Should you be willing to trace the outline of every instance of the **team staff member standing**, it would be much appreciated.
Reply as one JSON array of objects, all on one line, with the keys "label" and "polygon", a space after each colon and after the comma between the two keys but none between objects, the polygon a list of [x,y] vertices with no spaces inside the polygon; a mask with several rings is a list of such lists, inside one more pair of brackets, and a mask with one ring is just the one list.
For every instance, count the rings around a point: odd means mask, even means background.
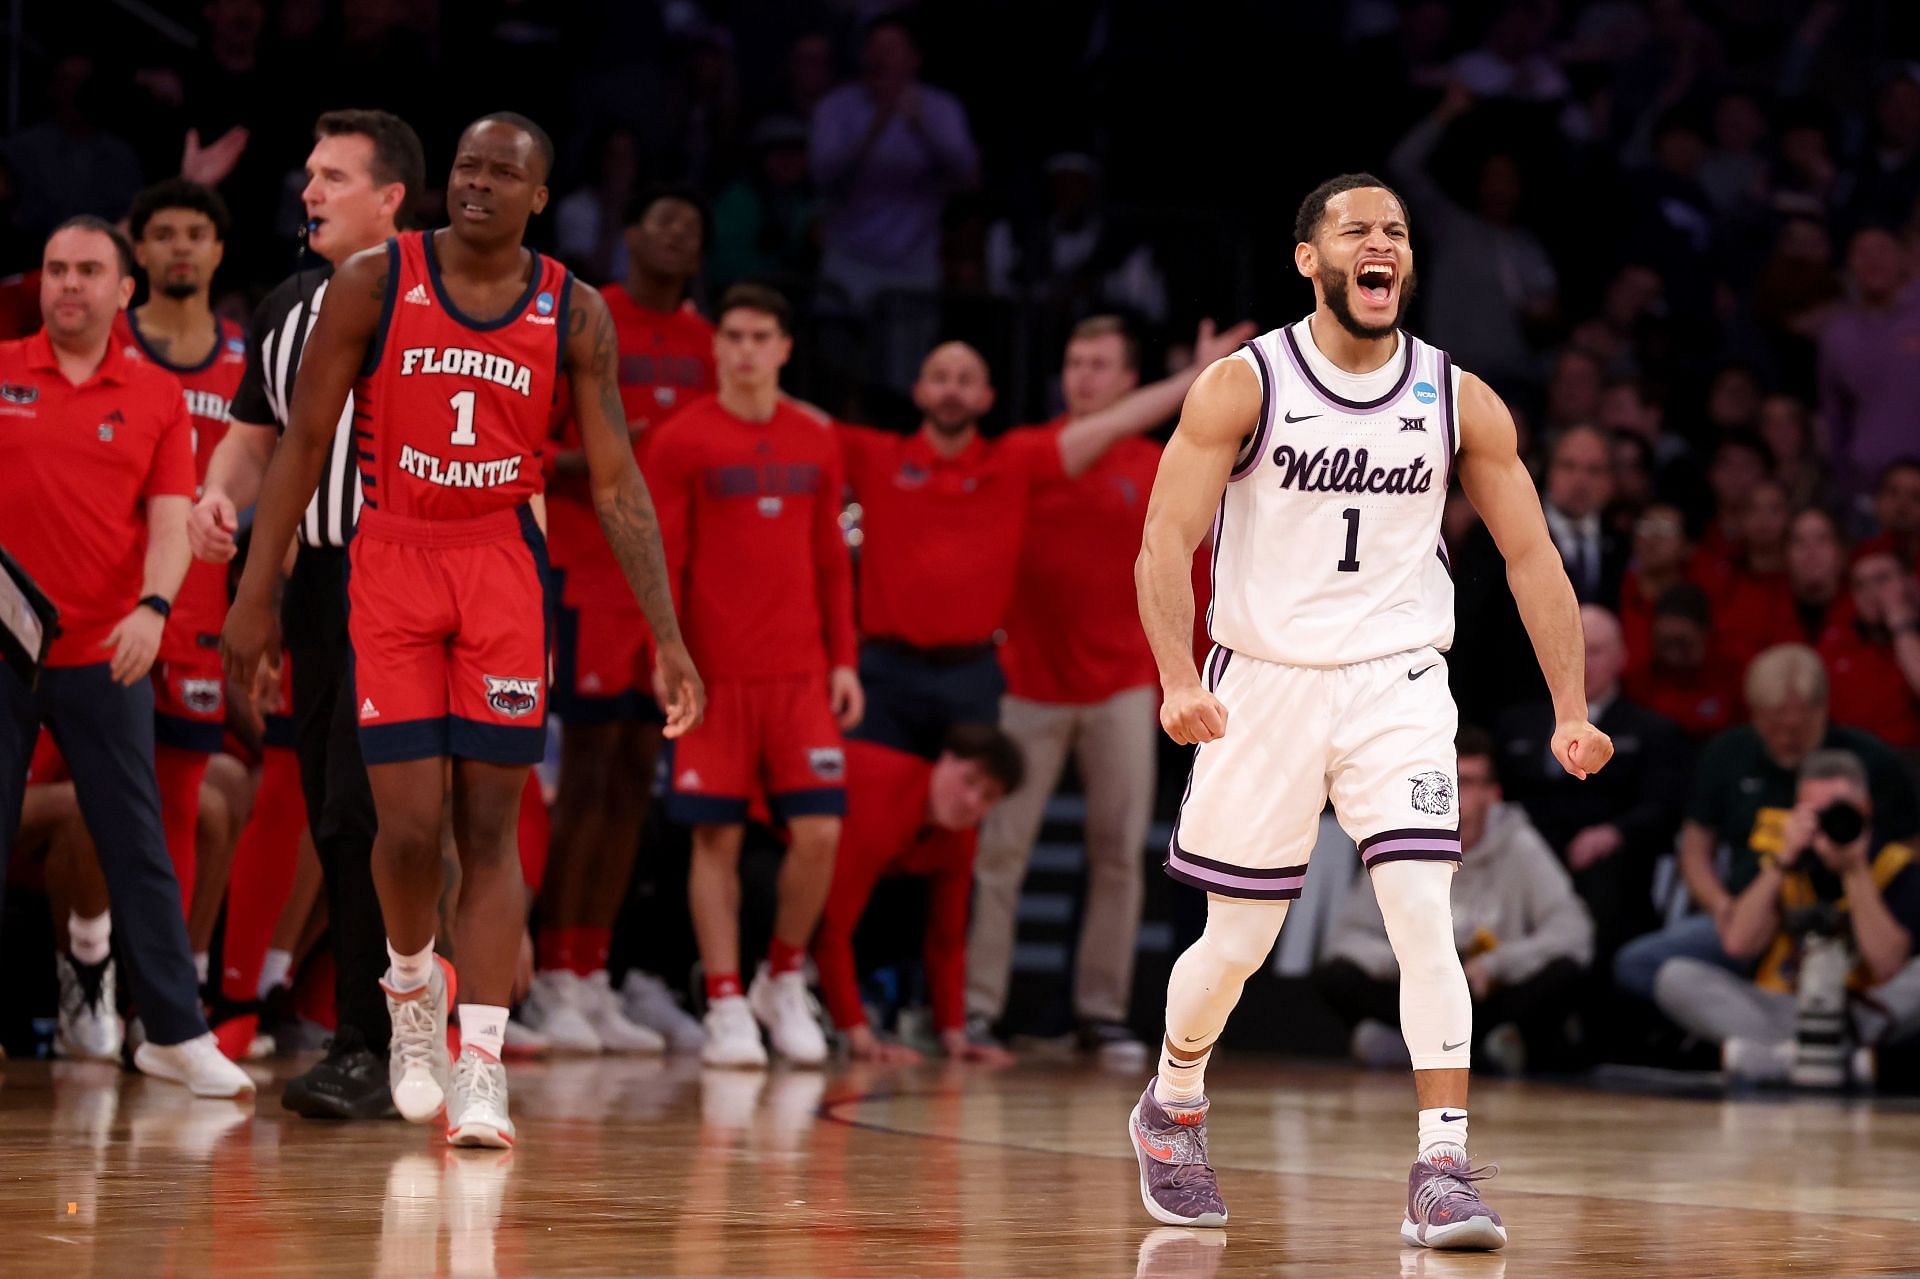
[{"label": "team staff member standing", "polygon": [[148,676],[161,644],[166,618],[190,562],[184,529],[194,483],[190,426],[179,384],[153,365],[133,360],[110,338],[114,318],[133,296],[132,249],[104,220],[82,216],[58,227],[45,246],[41,291],[44,331],[0,347],[0,541],[59,609],[61,632],[52,642],[37,688],[0,664],[0,881],[20,821],[26,776],[40,725],[48,724],[66,759],[104,871],[148,1040],[135,1053],[136,1066],[149,1075],[180,1082],[202,1096],[237,1096],[254,1091],[248,1076],[222,1057],[201,1014],[177,880],[167,857],[154,766],[154,695]]},{"label": "team staff member standing", "polygon": [[1027,427],[988,441],[979,432],[979,420],[992,408],[994,393],[985,359],[965,342],[945,342],[926,356],[914,388],[914,402],[923,414],[922,429],[909,436],[848,425],[839,429],[849,487],[863,508],[860,607],[860,674],[869,702],[859,737],[932,758],[954,723],[996,723],[1005,683],[994,648],[1011,603],[1034,488],[1043,482],[1081,475],[1116,441],[1149,429],[1173,416],[1197,371],[1254,333],[1249,323],[1216,335],[1209,320],[1198,331],[1193,368],[1140,389],[1100,412],[1076,419],[1059,431]]},{"label": "team staff member standing", "polygon": [[[298,526],[300,548],[286,588],[280,623],[294,671],[294,722],[308,812],[323,872],[335,967],[336,1030],[326,1057],[283,1091],[282,1105],[308,1118],[377,1118],[392,1113],[386,1068],[390,1024],[378,982],[387,965],[384,930],[370,868],[377,819],[358,741],[351,687],[344,582],[347,542],[361,506],[351,400],[339,420],[324,475]],[[306,246],[326,260],[320,268],[300,271],[267,296],[254,317],[247,372],[235,400],[229,433],[209,465],[204,491],[188,526],[196,557],[224,562],[233,558],[237,510],[255,502],[279,433],[288,421],[295,376],[335,266],[395,235],[413,195],[424,186],[424,157],[418,137],[403,120],[381,111],[344,110],[320,116],[302,197],[309,224]]]},{"label": "team staff member standing", "polygon": [[[1144,878],[1144,850],[1153,802],[1158,729],[1155,663],[1138,620],[1132,565],[1162,449],[1150,439],[1121,439],[1080,476],[1040,486],[1033,497],[1001,662],[1009,691],[1001,706],[1001,725],[1018,744],[1027,764],[1026,781],[988,816],[981,828],[968,962],[968,1015],[989,1024],[1002,1016],[1011,972],[1019,894],[1045,810],[1071,752],[1077,759],[1086,799],[1086,897],[1074,970],[1073,1008],[1083,1049],[1145,1056],[1146,1048],[1126,1026]],[[1138,348],[1117,316],[1095,316],[1077,325],[1067,345],[1061,382],[1068,412],[1044,429],[1057,435],[1124,400],[1138,385]]]}]

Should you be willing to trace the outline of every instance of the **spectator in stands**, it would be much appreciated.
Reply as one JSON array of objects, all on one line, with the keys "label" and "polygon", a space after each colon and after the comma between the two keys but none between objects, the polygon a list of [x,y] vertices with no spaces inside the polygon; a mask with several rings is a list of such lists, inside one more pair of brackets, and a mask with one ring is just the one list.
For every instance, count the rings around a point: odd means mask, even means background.
[{"label": "spectator in stands", "polygon": [[1757,483],[1747,491],[1736,516],[1737,551],[1712,588],[1717,654],[1741,668],[1759,652],[1777,643],[1796,641],[1800,636],[1787,574],[1787,544],[1791,513],[1785,488],[1776,481],[1769,479]]},{"label": "spectator in stands", "polygon": [[1904,456],[1889,463],[1881,473],[1875,488],[1873,509],[1877,533],[1888,542],[1909,569],[1920,569],[1920,457]]},{"label": "spectator in stands", "polygon": [[1585,673],[1589,720],[1612,737],[1616,751],[1607,769],[1580,782],[1564,772],[1547,748],[1555,724],[1551,704],[1544,701],[1508,712],[1499,725],[1500,771],[1506,798],[1521,805],[1550,847],[1562,857],[1596,926],[1596,962],[1607,963],[1620,945],[1654,927],[1653,864],[1671,846],[1684,801],[1690,751],[1676,724],[1623,696],[1621,679],[1627,656],[1620,625],[1604,608],[1589,604],[1581,609],[1585,640]]},{"label": "spectator in stands", "polygon": [[1706,409],[1708,427],[1716,432],[1753,429],[1757,424],[1763,396],[1762,388],[1756,370],[1744,362],[1726,363],[1716,371],[1709,387]]},{"label": "spectator in stands", "polygon": [[1621,267],[1607,284],[1599,313],[1574,327],[1569,343],[1597,357],[1610,376],[1627,376],[1641,373],[1639,349],[1647,328],[1665,312],[1666,284],[1657,270],[1637,260]]},{"label": "spectator in stands", "polygon": [[1419,213],[1414,227],[1422,237],[1422,272],[1428,284],[1426,306],[1427,328],[1435,341],[1496,385],[1537,385],[1544,372],[1537,344],[1543,330],[1557,312],[1558,280],[1551,260],[1539,239],[1518,220],[1525,192],[1519,167],[1513,155],[1498,152],[1481,160],[1471,208],[1455,202],[1430,172],[1434,154],[1448,128],[1472,107],[1473,95],[1462,85],[1451,86],[1435,112],[1413,127],[1389,156],[1388,169]]},{"label": "spectator in stands", "polygon": [[1738,709],[1738,672],[1716,651],[1713,607],[1706,591],[1690,581],[1668,588],[1655,602],[1652,612],[1650,661],[1630,671],[1626,685],[1629,697],[1678,724],[1689,737],[1700,742],[1734,723]]},{"label": "spectator in stands", "polygon": [[1713,442],[1706,475],[1713,502],[1712,517],[1699,539],[1698,553],[1706,580],[1717,580],[1729,570],[1740,552],[1739,514],[1750,491],[1772,473],[1772,458],[1756,432],[1742,430],[1724,433]]},{"label": "spectator in stands", "polygon": [[1688,538],[1685,517],[1677,506],[1667,503],[1656,503],[1647,507],[1635,522],[1632,532],[1632,559],[1623,577],[1619,613],[1627,655],[1627,669],[1634,672],[1650,665],[1653,655],[1653,614],[1655,602],[1670,589],[1688,581],[1695,550]]},{"label": "spectator in stands", "polygon": [[1802,510],[1791,522],[1787,547],[1788,584],[1799,629],[1799,641],[1817,647],[1830,626],[1839,619],[1844,604],[1842,590],[1845,583],[1846,547],[1837,523],[1829,511],[1815,507]]},{"label": "spectator in stands", "polygon": [[1616,430],[1610,434],[1610,450],[1614,498],[1606,514],[1607,530],[1619,541],[1630,545],[1634,526],[1641,513],[1653,502],[1656,483],[1656,470],[1653,448],[1637,434]]},{"label": "spectator in stands", "polygon": [[1604,527],[1600,515],[1614,495],[1608,436],[1594,427],[1577,427],[1564,432],[1552,447],[1543,505],[1548,529],[1566,564],[1568,575],[1580,600],[1617,607],[1627,556],[1627,547]]},{"label": "spectator in stands", "polygon": [[1913,449],[1915,404],[1920,402],[1920,362],[1911,354],[1920,347],[1920,289],[1912,288],[1908,251],[1890,231],[1870,226],[1853,235],[1847,261],[1852,298],[1829,319],[1819,342],[1820,411],[1831,434],[1834,464],[1843,493],[1862,493],[1888,463]]},{"label": "spectator in stands", "polygon": [[908,22],[896,14],[873,20],[863,36],[860,80],[832,91],[821,100],[811,123],[811,162],[815,185],[827,202],[821,282],[840,291],[856,311],[865,313],[876,294],[889,290],[931,293],[939,284],[940,219],[949,193],[973,186],[980,164],[964,107],[954,95],[920,82],[920,50]]},{"label": "spectator in stands", "polygon": [[1920,198],[1920,82],[1910,63],[1901,66],[1880,91],[1875,110],[1876,134],[1873,147],[1864,158],[1849,204],[1855,220],[1886,225],[1899,225],[1912,216],[1916,200]]},{"label": "spectator in stands", "polygon": [[[1757,965],[1750,978],[1721,964],[1682,955],[1666,960],[1654,980],[1654,998],[1663,1012],[1688,1032],[1721,1046],[1723,1066],[1730,1077],[1758,1081],[1785,1081],[1796,1059],[1797,984],[1811,915],[1838,915],[1840,932],[1855,960],[1846,984],[1858,996],[1849,1012],[1861,1044],[1871,1045],[1920,1020],[1920,960],[1913,959],[1915,938],[1920,938],[1920,872],[1911,849],[1883,837],[1875,821],[1868,771],[1857,756],[1844,750],[1818,750],[1801,763],[1792,806],[1779,824],[1777,847],[1762,858],[1751,882],[1725,905],[1721,934],[1728,957],[1740,965]],[[1828,832],[1835,806],[1854,814],[1853,838]]]},{"label": "spectator in stands", "polygon": [[[1721,733],[1704,747],[1697,766],[1679,840],[1679,867],[1698,913],[1625,946],[1615,958],[1614,973],[1620,987],[1651,1001],[1657,972],[1666,960],[1684,954],[1740,972],[1746,966],[1730,957],[1723,943],[1731,903],[1757,876],[1761,859],[1779,852],[1795,797],[1797,770],[1815,750],[1842,750],[1857,756],[1866,767],[1872,810],[1883,838],[1902,840],[1920,831],[1920,810],[1912,780],[1895,754],[1865,732],[1828,722],[1828,677],[1817,653],[1806,645],[1779,645],[1756,658],[1745,674],[1745,699],[1752,722]],[[1729,855],[1723,872],[1715,867],[1722,850]]]},{"label": "spectator in stands", "polygon": [[1571,86],[1549,48],[1554,16],[1553,6],[1541,0],[1509,0],[1489,27],[1483,43],[1461,55],[1454,63],[1453,73],[1458,82],[1476,96],[1536,104],[1555,103],[1567,97]]},{"label": "spectator in stands", "polygon": [[55,63],[48,84],[48,117],[7,139],[3,149],[20,200],[14,212],[15,225],[23,234],[39,240],[70,215],[89,214],[111,220],[122,216],[144,181],[137,156],[129,142],[104,128],[103,93],[105,85],[92,56],[73,52]]},{"label": "spectator in stands", "polygon": [[849,742],[846,753],[847,804],[827,902],[811,947],[825,1004],[855,1059],[895,1063],[918,1062],[920,1054],[908,1045],[886,1041],[870,1026],[858,985],[862,969],[853,942],[877,883],[884,878],[912,875],[930,880],[923,948],[925,975],[942,1050],[954,1059],[1005,1065],[1012,1057],[989,1040],[969,1038],[965,1010],[968,916],[977,825],[1003,797],[1020,786],[1023,769],[1019,748],[1002,732],[984,725],[956,726],[935,761],[871,743]]},{"label": "spectator in stands", "polygon": [[1765,148],[1769,127],[1765,109],[1755,95],[1741,90],[1722,94],[1715,104],[1712,123],[1713,145],[1701,168],[1699,177],[1721,217],[1745,221],[1764,210],[1769,163]]},{"label": "spectator in stands", "polygon": [[597,284],[625,279],[628,270],[625,229],[629,224],[630,205],[640,186],[639,141],[631,130],[620,128],[608,130],[597,151],[595,179],[559,199],[554,216],[557,253],[582,277]]},{"label": "spectator in stands", "polygon": [[713,289],[721,291],[736,281],[753,280],[772,284],[790,293],[803,293],[818,257],[819,202],[811,190],[807,164],[808,131],[804,123],[788,116],[762,120],[750,135],[754,154],[753,172],[730,185],[714,206],[714,244],[709,267]]},{"label": "spectator in stands", "polygon": [[1830,483],[1830,471],[1820,452],[1809,409],[1802,401],[1791,395],[1777,393],[1768,396],[1762,401],[1757,428],[1774,460],[1774,476],[1787,490],[1790,506],[1796,510],[1824,504]]},{"label": "spectator in stands", "polygon": [[[1564,868],[1520,806],[1503,802],[1491,737],[1469,726],[1457,738],[1459,819],[1463,858],[1452,888],[1454,934],[1474,1003],[1475,1056],[1511,1073],[1565,1062],[1566,1024],[1572,994],[1593,956],[1593,925]],[[1316,989],[1353,1029],[1352,1048],[1357,1059],[1385,1068],[1407,1069],[1410,1059],[1399,1028],[1399,974],[1386,926],[1365,872],[1342,903],[1313,976]]]},{"label": "spectator in stands", "polygon": [[1831,713],[1836,722],[1864,730],[1898,750],[1920,753],[1920,583],[1883,542],[1869,541],[1855,553],[1848,576],[1852,606],[1851,617],[1828,627],[1818,646],[1832,686]]},{"label": "spectator in stands", "polygon": [[1547,387],[1546,407],[1541,423],[1543,430],[1554,432],[1597,420],[1605,378],[1600,359],[1578,346],[1570,345],[1560,350],[1555,359]]},{"label": "spectator in stands", "polygon": [[986,248],[988,287],[999,297],[1031,296],[1074,317],[1092,310],[1118,310],[1138,315],[1145,323],[1163,322],[1168,306],[1166,282],[1149,243],[1107,211],[1102,200],[1102,169],[1096,158],[1076,151],[1051,156],[1046,165],[1049,206],[1043,216],[1024,225],[1003,218],[990,227]]}]

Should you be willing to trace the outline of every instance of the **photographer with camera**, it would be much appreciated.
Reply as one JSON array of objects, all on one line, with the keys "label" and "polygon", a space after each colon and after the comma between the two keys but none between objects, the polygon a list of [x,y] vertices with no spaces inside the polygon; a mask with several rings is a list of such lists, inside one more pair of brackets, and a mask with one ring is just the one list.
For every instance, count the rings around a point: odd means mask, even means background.
[{"label": "photographer with camera", "polygon": [[[1657,1005],[1677,1023],[1697,1036],[1722,1044],[1723,1066],[1730,1079],[1838,1084],[1844,1079],[1849,1044],[1869,1048],[1920,1020],[1920,962],[1912,958],[1920,927],[1920,874],[1909,846],[1875,839],[1867,769],[1853,752],[1827,749],[1809,753],[1799,770],[1795,805],[1788,814],[1777,851],[1762,857],[1758,875],[1730,904],[1721,935],[1733,959],[1758,963],[1751,981],[1698,958],[1675,957],[1661,966],[1653,988]],[[1871,1081],[1871,1054],[1854,1054],[1853,1075],[1860,1082]]]}]

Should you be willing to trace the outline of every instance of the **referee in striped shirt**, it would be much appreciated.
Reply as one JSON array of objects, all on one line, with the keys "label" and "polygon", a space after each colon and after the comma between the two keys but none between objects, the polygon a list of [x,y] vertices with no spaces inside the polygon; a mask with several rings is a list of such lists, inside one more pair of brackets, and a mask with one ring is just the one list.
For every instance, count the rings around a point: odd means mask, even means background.
[{"label": "referee in striped shirt", "polygon": [[[286,652],[293,664],[296,745],[312,832],[323,872],[335,963],[336,1032],[326,1058],[286,1087],[282,1105],[312,1118],[379,1118],[392,1114],[387,1066],[390,1027],[379,980],[386,967],[385,935],[370,866],[377,819],[356,733],[344,588],[346,548],[361,502],[350,400],[338,425],[327,471],[299,527],[299,550],[285,590],[281,622]],[[266,297],[252,323],[247,371],[232,405],[232,428],[211,458],[204,490],[189,521],[195,556],[218,562],[234,557],[238,510],[254,503],[291,403],[294,378],[333,269],[358,251],[378,246],[405,224],[409,204],[425,183],[420,139],[406,122],[381,110],[341,110],[320,116],[302,198],[308,219],[306,243],[326,264],[298,272]]]}]

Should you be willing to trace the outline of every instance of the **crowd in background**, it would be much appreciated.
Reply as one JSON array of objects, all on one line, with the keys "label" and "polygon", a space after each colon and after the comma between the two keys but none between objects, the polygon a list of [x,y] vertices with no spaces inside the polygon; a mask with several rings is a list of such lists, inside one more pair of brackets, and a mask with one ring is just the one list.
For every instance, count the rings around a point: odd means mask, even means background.
[{"label": "crowd in background", "polygon": [[[457,126],[507,102],[546,123],[563,152],[538,241],[595,283],[625,277],[629,205],[659,180],[683,181],[709,204],[707,253],[696,304],[745,279],[777,284],[798,308],[791,389],[841,418],[908,427],[921,359],[941,338],[969,339],[995,371],[990,428],[1061,412],[1058,356],[1078,320],[1119,313],[1156,362],[1179,367],[1198,316],[1254,314],[1268,328],[1307,309],[1286,228],[1301,192],[1329,172],[1370,168],[1407,199],[1421,281],[1409,324],[1508,400],[1587,622],[1588,701],[1619,752],[1606,774],[1579,786],[1551,764],[1546,696],[1491,540],[1457,492],[1445,527],[1459,596],[1452,675],[1464,725],[1460,787],[1466,862],[1454,898],[1475,996],[1505,1000],[1482,1027],[1494,1062],[1578,1060],[1601,1024],[1644,1030],[1656,1005],[1686,1032],[1717,1042],[1778,1042],[1778,1009],[1731,1022],[1699,1013],[1722,973],[1789,998],[1801,945],[1779,903],[1859,905],[1870,883],[1910,950],[1858,936],[1862,987],[1911,1021],[1920,873],[1886,848],[1920,832],[1920,281],[1920,11],[1892,1],[1574,0],[1358,0],[1312,7],[1249,3],[1203,24],[1177,5],[929,3],[904,14],[849,0],[573,4],[214,0],[178,9],[183,41],[104,42],[42,14],[28,44],[26,111],[0,151],[0,274],[33,268],[47,230],[74,212],[118,218],[142,184],[179,171],[219,187],[235,214],[220,305],[240,313],[293,265],[301,220],[296,169],[318,110],[346,104],[394,109],[428,139],[431,189]],[[1394,1057],[1377,916],[1356,891],[1335,927],[1319,989],[1352,1018],[1359,1055]],[[1841,790],[1868,819],[1846,842],[1813,820]],[[443,197],[429,188],[414,201],[434,225]]]}]

